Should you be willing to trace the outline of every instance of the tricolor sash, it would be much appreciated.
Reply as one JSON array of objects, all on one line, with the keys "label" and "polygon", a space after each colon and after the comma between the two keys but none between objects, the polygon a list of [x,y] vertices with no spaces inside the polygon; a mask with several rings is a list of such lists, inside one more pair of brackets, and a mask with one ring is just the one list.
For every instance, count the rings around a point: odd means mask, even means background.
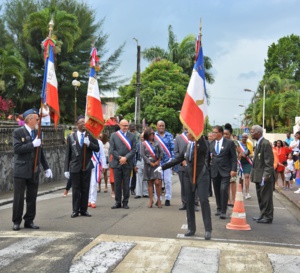
[{"label": "tricolor sash", "polygon": [[165,153],[167,154],[169,158],[172,158],[171,154],[169,150],[165,144],[163,140],[158,134],[159,133],[155,133],[155,138],[160,144]]},{"label": "tricolor sash", "polygon": [[128,149],[130,152],[131,150],[131,144],[128,138],[127,138],[120,130],[116,132],[117,135],[125,145]]},{"label": "tricolor sash", "polygon": [[95,178],[96,182],[100,183],[101,179],[102,166],[100,158],[100,153],[98,154],[95,152],[93,152],[92,159],[95,163]]},{"label": "tricolor sash", "polygon": [[143,144],[144,144],[146,148],[154,159],[156,159],[155,152],[154,148],[152,146],[148,141],[144,141]]},{"label": "tricolor sash", "polygon": [[184,141],[185,141],[188,145],[189,141],[185,133],[182,133],[181,136]]},{"label": "tricolor sash", "polygon": [[[242,143],[241,142],[237,142],[239,143],[239,147],[237,148],[240,153],[244,153],[245,151],[245,149]],[[253,163],[249,156],[246,156],[246,160],[247,160],[249,164],[253,165]]]}]

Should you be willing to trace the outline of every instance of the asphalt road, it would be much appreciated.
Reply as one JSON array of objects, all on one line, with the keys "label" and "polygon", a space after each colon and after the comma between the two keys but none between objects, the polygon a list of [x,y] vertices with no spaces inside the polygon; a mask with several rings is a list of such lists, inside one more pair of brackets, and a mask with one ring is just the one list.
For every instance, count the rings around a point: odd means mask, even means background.
[{"label": "asphalt road", "polygon": [[[149,237],[149,241],[162,242],[171,242],[175,245],[184,243],[188,244],[207,243],[203,241],[204,234],[201,211],[197,212],[197,230],[194,238],[184,238],[183,235],[186,231],[186,218],[185,211],[179,211],[180,203],[180,189],[177,174],[173,178],[173,196],[170,207],[159,208],[147,208],[148,198],[135,199],[131,197],[129,202],[130,210],[120,209],[114,210],[110,208],[114,203],[109,193],[98,193],[97,208],[88,210],[92,214],[91,218],[86,217],[70,218],[71,210],[71,195],[65,198],[62,197],[62,191],[52,193],[38,197],[37,214],[35,223],[42,228],[37,231],[25,229],[15,232],[11,230],[11,203],[0,207],[0,272],[68,272],[74,262],[86,246],[93,245],[100,238],[114,242],[121,241],[135,241],[135,245],[139,240],[146,242]],[[291,249],[291,252],[298,250],[300,246],[299,226],[300,220],[300,209],[278,193],[274,193],[274,203],[275,211],[273,224],[258,224],[250,218],[258,215],[258,207],[253,185],[251,185],[251,199],[244,201],[247,222],[251,227],[251,231],[228,230],[225,225],[230,222],[230,218],[223,220],[213,215],[216,209],[214,197],[210,197],[213,225],[212,239],[209,243],[220,249],[227,247],[232,251],[241,251],[246,253],[247,249],[257,249],[265,247],[273,248],[274,254],[280,248],[285,248],[284,255],[286,255],[286,249]],[[75,271],[70,272],[99,272],[97,271]],[[232,209],[229,209],[227,215],[230,216]],[[242,272],[236,269],[230,272]],[[297,257],[297,264],[299,261],[300,253]],[[167,268],[166,270],[160,272],[171,272]],[[151,271],[136,271],[138,272],[157,272]],[[218,272],[229,272],[225,269]]]}]

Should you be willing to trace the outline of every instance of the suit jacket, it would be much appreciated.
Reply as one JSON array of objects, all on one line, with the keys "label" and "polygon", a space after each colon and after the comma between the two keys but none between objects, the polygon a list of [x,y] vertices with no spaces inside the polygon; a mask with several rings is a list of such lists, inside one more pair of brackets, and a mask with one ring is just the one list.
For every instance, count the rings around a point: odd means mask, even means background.
[{"label": "suit jacket", "polygon": [[237,162],[236,147],[233,141],[225,138],[223,138],[222,148],[221,146],[219,155],[217,154],[215,150],[215,146],[216,140],[213,140],[210,144],[209,151],[210,149],[210,163],[211,177],[213,178],[217,177],[218,173],[223,177],[229,177],[231,171],[237,171]]},{"label": "suit jacket", "polygon": [[253,160],[253,165],[251,171],[250,177],[252,182],[260,183],[261,182],[263,177],[265,178],[265,181],[274,181],[275,179],[275,173],[273,164],[274,162],[274,157],[273,153],[272,148],[268,140],[262,138],[258,146],[255,150],[255,152]]},{"label": "suit jacket", "polygon": [[[33,173],[36,147],[33,146],[31,137],[25,126],[23,126],[18,128],[13,131],[13,138],[14,160],[14,177],[18,177],[28,179],[33,177]],[[50,169],[41,146],[40,146],[38,150],[38,158],[36,171],[40,173],[40,162],[42,165],[44,170]],[[37,131],[35,129],[35,135],[37,135]]]},{"label": "suit jacket", "polygon": [[[175,138],[175,142],[174,151],[175,157],[181,153],[185,151],[188,144],[183,138],[182,134],[180,135],[179,135]],[[181,164],[179,164],[178,167],[178,171],[184,171],[185,169],[185,167]]]},{"label": "suit jacket", "polygon": [[[67,141],[67,146],[65,159],[64,170],[66,172],[75,173],[79,172],[83,169],[84,151],[84,144],[81,148],[77,135],[77,129],[76,132],[71,135],[68,136]],[[99,147],[98,141],[88,133],[87,134],[87,135],[90,141],[90,143],[88,147],[86,147],[86,166],[85,170],[90,171],[94,168],[94,166],[91,159],[92,157],[92,153],[93,151],[98,152],[100,148]]]},{"label": "suit jacket", "polygon": [[[191,161],[189,157],[190,155],[191,143],[189,143],[186,147],[181,153],[177,154],[175,158],[171,161],[162,165],[162,169],[164,170],[172,167],[180,163],[185,160],[186,160],[187,164],[187,168],[186,170],[190,175],[191,178],[193,176],[194,162],[194,151],[192,154]],[[197,178],[201,173],[204,167],[208,167],[207,161],[209,156],[208,149],[208,145],[204,137],[201,137],[197,142],[197,155],[196,174]]]},{"label": "suit jacket", "polygon": [[[129,151],[127,147],[119,137],[116,132],[111,135],[110,140],[110,153],[113,157],[110,163],[110,167],[113,168],[121,168],[122,166],[128,168],[132,169],[134,166],[134,158],[136,151],[136,140],[135,135],[130,132],[126,132],[126,137],[129,141],[131,145],[131,150]],[[127,159],[127,164],[123,165],[120,165],[119,162],[120,156],[124,157],[124,155]]]}]

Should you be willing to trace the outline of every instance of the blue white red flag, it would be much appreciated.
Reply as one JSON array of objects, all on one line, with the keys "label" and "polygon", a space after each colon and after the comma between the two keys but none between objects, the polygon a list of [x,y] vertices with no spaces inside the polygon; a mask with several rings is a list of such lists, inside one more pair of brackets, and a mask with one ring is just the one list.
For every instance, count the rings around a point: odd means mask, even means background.
[{"label": "blue white red flag", "polygon": [[47,103],[50,109],[50,115],[54,122],[56,128],[60,117],[60,113],[58,93],[58,87],[56,75],[55,71],[54,58],[54,48],[55,44],[53,40],[48,38],[42,42],[44,48],[45,66],[44,77],[41,97],[44,104]]},{"label": "blue white red flag", "polygon": [[97,139],[104,127],[104,121],[99,89],[96,73],[97,62],[99,61],[96,48],[92,48],[90,64],[91,65],[88,85],[87,96],[86,100],[85,123],[86,130],[90,132]]},{"label": "blue white red flag", "polygon": [[191,77],[187,90],[180,114],[180,119],[183,125],[187,127],[190,133],[198,140],[201,136],[203,134],[205,121],[208,117],[207,104],[207,96],[205,82],[205,76],[204,59],[202,45],[199,39],[196,44],[196,49],[198,48],[200,52],[196,52],[197,59],[196,60]]}]

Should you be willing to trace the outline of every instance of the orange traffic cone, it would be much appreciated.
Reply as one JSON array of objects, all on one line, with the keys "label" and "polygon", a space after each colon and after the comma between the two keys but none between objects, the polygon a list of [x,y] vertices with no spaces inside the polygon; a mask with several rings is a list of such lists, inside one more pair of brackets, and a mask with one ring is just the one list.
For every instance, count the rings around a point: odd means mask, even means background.
[{"label": "orange traffic cone", "polygon": [[242,190],[242,187],[240,183],[238,186],[237,194],[236,192],[236,198],[234,204],[233,210],[231,218],[231,222],[226,225],[227,230],[228,229],[235,230],[251,230],[251,228],[249,224],[247,224],[246,219],[246,215],[244,205]]}]

